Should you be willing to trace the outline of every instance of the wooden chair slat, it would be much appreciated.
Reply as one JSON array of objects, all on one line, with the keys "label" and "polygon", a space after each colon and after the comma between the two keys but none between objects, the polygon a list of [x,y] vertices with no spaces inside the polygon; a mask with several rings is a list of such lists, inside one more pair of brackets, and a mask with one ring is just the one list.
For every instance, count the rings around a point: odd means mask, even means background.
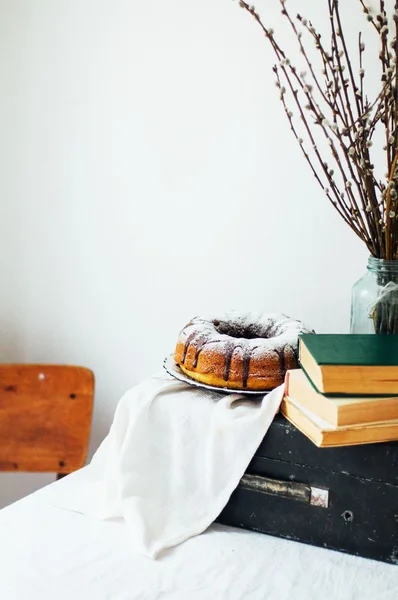
[{"label": "wooden chair slat", "polygon": [[85,462],[90,432],[93,406],[94,384],[94,376],[91,370],[81,367],[57,365],[0,365],[0,471],[52,472],[66,474],[82,467]]}]

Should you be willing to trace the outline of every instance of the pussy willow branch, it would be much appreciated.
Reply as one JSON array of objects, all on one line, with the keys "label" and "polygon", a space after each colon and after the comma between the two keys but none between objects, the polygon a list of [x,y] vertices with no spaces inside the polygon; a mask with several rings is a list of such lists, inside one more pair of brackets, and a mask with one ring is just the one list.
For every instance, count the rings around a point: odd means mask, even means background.
[{"label": "pussy willow branch", "polygon": [[[345,111],[344,102],[341,96],[341,87],[338,75],[333,60],[333,56],[327,52],[322,43],[321,36],[317,34],[311,23],[309,23],[298,14],[297,19],[311,37],[312,36],[316,46],[320,53],[323,65],[323,74],[325,78],[325,83],[330,99],[330,104],[333,115],[333,122],[337,124],[338,120],[347,132],[349,125],[348,120],[348,116]],[[314,72],[314,80],[317,78]],[[341,102],[340,106],[337,105]]]},{"label": "pussy willow branch", "polygon": [[[338,0],[328,0],[329,16],[331,28],[332,46],[338,65],[339,73],[343,73],[343,62],[341,59],[341,55],[345,57],[348,68],[352,75],[351,83],[356,103],[356,107],[358,112],[358,118],[361,118],[360,107],[357,101],[357,87],[352,72],[351,62],[348,55],[340,18],[338,4]],[[357,171],[362,184],[356,184],[362,205],[362,209],[366,211],[367,204],[366,199],[370,205],[370,209],[366,214],[367,227],[370,231],[372,240],[377,236],[379,226],[377,215],[377,199],[371,181],[371,176],[367,167],[369,166],[365,149],[365,168],[362,169],[357,165]],[[358,133],[357,122],[351,107],[351,101],[349,93],[350,86],[345,81],[343,75],[341,75],[343,92],[346,106],[350,119],[349,135],[351,131],[353,138],[358,137]],[[341,40],[342,49],[341,51],[338,39]],[[366,140],[364,140],[364,148],[366,148]],[[373,244],[375,251],[377,246]],[[358,165],[357,161],[352,161],[354,162]],[[351,144],[352,139],[350,135]]]},{"label": "pussy willow branch", "polygon": [[[348,70],[351,83],[351,89],[353,93],[356,106],[357,110],[357,115],[359,118],[362,113],[358,95],[357,93],[359,88],[356,83],[354,76],[351,62],[347,48],[346,42],[339,10],[339,4],[338,0],[335,0],[331,2],[329,0],[329,16],[332,23],[336,19],[339,35],[340,40]],[[348,91],[348,86],[344,88]]]},{"label": "pussy willow branch", "polygon": [[[357,204],[350,180],[343,168],[340,156],[326,128],[323,124],[324,118],[324,113],[316,102],[309,87],[299,77],[296,70],[286,59],[285,53],[276,42],[271,30],[267,29],[254,9],[245,2],[239,3],[250,12],[260,25],[271,44],[278,59],[284,63],[281,69],[298,109],[312,148],[316,156],[330,188],[338,194],[336,201],[342,210],[350,215],[350,221],[355,232],[366,244],[371,252],[375,251],[374,244],[372,238],[367,229],[366,223]],[[306,96],[307,105],[313,114],[316,122],[324,134],[327,140],[337,167],[341,175],[349,205],[345,204],[344,193],[339,192],[336,184],[331,175],[326,162],[322,158],[315,139],[298,98],[298,92],[294,87],[292,81],[293,79]],[[347,160],[347,163],[351,178],[356,180],[352,167],[351,161]],[[344,149],[343,158],[348,157],[348,149],[340,139],[341,144]],[[337,89],[341,90],[341,85],[337,84]]]},{"label": "pussy willow branch", "polygon": [[[336,159],[336,165],[341,173],[342,177],[351,206],[347,206],[344,200],[344,196],[338,192],[338,189],[331,175],[326,162],[322,158],[302,106],[298,97],[298,91],[294,86],[293,81],[297,84],[305,96],[314,115],[316,121],[323,131],[326,132],[326,128],[322,126],[323,115],[318,106],[313,101],[310,90],[306,84],[301,80],[296,70],[287,59],[284,52],[277,43],[273,36],[272,31],[266,28],[253,7],[242,1],[240,4],[249,11],[261,26],[266,36],[269,40],[281,65],[280,67],[300,115],[301,120],[309,139],[311,146],[330,188],[337,193],[336,202],[342,210],[350,215],[350,226],[361,238],[368,246],[372,252],[372,241],[363,222],[362,216],[357,205],[349,183],[349,179],[345,173],[343,168],[337,151],[333,152]],[[361,220],[361,224],[356,222]],[[318,182],[321,180],[317,177]]]},{"label": "pussy willow branch", "polygon": [[[307,153],[294,125],[291,112],[288,108],[285,98],[285,94],[281,94],[281,100],[291,129],[296,139],[299,143],[299,147],[310,167],[314,176],[330,201],[339,214],[357,235],[366,243],[367,241],[364,237],[361,230],[357,228],[353,222],[352,222],[350,213],[346,205],[339,202],[339,193],[336,185],[333,183],[331,187],[335,199],[333,199],[328,188],[326,188],[319,176],[308,153]],[[283,88],[279,74],[278,69],[275,65],[273,69],[280,89],[284,89]]]},{"label": "pussy willow branch", "polygon": [[[335,109],[334,105],[323,89],[315,72],[311,61],[302,42],[302,38],[293,20],[288,12],[285,8],[285,2],[280,0],[282,8],[282,13],[287,19],[294,34],[298,41],[300,51],[304,58],[313,80],[322,99],[332,112],[335,121],[338,113]],[[354,181],[359,195],[361,199],[362,207],[365,210],[366,203],[362,188],[360,184],[360,174],[358,171],[355,175],[349,156],[347,146],[343,150],[347,166]],[[326,128],[322,128],[331,148],[335,160],[338,159],[338,153]],[[324,58],[325,53],[322,47],[320,39],[312,27],[307,25],[314,37],[318,49]],[[329,80],[326,65],[329,61],[324,60],[325,70],[325,76],[327,80],[326,90],[330,87],[328,84]],[[322,122],[321,112],[321,108],[314,102],[317,109],[318,117]],[[368,228],[362,218],[362,229]],[[342,65],[340,64],[340,68],[339,72],[343,73]],[[347,118],[343,123],[347,129]],[[353,145],[353,140],[350,138],[351,145]],[[299,21],[303,21],[299,16]],[[343,179],[346,179],[343,173]],[[358,208],[354,206],[353,209]],[[334,133],[333,135],[338,136]]]},{"label": "pussy willow branch", "polygon": [[[279,62],[279,67],[274,67],[282,102],[291,129],[315,177],[330,201],[345,221],[367,246],[373,256],[389,259],[398,258],[398,74],[397,70],[398,42],[398,0],[395,0],[394,26],[395,36],[390,44],[388,39],[389,21],[384,0],[379,0],[379,12],[374,16],[363,0],[358,0],[367,20],[371,23],[380,39],[381,88],[372,102],[365,94],[364,83],[364,44],[360,33],[358,39],[358,51],[359,75],[357,80],[347,44],[338,0],[325,0],[329,13],[331,50],[328,50],[312,23],[300,15],[296,17],[298,23],[314,42],[321,61],[323,78],[319,76],[304,43],[303,34],[299,29],[286,7],[286,0],[279,0],[283,14],[298,42],[299,50],[309,71],[310,81],[292,65],[281,46],[276,41],[273,30],[265,26],[255,8],[244,1],[240,0],[239,5],[250,13],[261,27]],[[376,177],[370,154],[373,136],[379,125],[384,127],[386,140],[385,144],[387,171],[384,180]],[[315,131],[322,134],[327,143],[338,172],[340,183],[335,179],[333,170],[318,148]],[[289,110],[285,93],[293,100],[302,124],[298,129],[294,122],[294,114]],[[308,151],[299,132],[301,126],[310,146]],[[312,126],[306,115],[306,110],[314,119]],[[320,170],[315,165],[310,154],[313,154]]]},{"label": "pussy willow branch", "polygon": [[[338,32],[344,58],[348,69],[351,86],[350,88],[353,93],[358,118],[360,118],[363,112],[361,106],[358,93],[359,89],[354,77],[353,70],[347,47],[339,10],[339,4],[338,0],[329,0],[329,16],[332,28],[333,41],[338,49],[337,32]],[[358,176],[361,181],[357,186],[358,192],[360,196],[363,210],[366,210],[367,203],[366,198],[370,204],[371,209],[369,212],[368,226],[372,234],[372,238],[376,236],[381,243],[380,212],[378,208],[378,201],[372,183],[371,178],[367,172],[358,168],[358,163],[355,161]],[[351,105],[348,93],[349,86],[344,84],[345,95],[348,106],[352,106]],[[362,149],[367,155],[366,148],[366,142],[362,145]],[[358,129],[355,132],[358,140]],[[352,127],[356,126],[355,119]],[[368,193],[365,196],[365,189]]]}]

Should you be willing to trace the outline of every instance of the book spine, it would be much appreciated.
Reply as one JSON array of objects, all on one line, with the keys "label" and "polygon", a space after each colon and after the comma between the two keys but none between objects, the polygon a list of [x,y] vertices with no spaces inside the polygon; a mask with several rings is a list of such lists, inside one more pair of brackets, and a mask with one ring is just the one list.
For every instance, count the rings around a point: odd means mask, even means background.
[{"label": "book spine", "polygon": [[285,376],[285,387],[284,394],[285,396],[289,396],[289,388],[290,376],[290,372],[291,371],[287,370]]}]

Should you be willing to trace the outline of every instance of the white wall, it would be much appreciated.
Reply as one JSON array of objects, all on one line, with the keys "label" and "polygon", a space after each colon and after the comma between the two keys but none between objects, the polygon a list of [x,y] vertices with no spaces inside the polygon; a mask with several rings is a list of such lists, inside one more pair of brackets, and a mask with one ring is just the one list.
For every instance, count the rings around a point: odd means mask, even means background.
[{"label": "white wall", "polygon": [[[117,401],[125,390],[161,367],[163,359],[173,349],[178,331],[193,315],[231,307],[280,311],[304,320],[321,333],[348,330],[350,286],[364,271],[367,252],[326,201],[295,146],[281,108],[270,69],[273,58],[255,22],[231,0],[0,0],[0,198],[1,204],[0,233],[0,361],[33,361],[77,363],[94,369],[96,376],[96,402],[91,452],[107,432]],[[26,476],[11,487],[11,476],[0,478],[0,503],[26,492],[37,484]],[[271,21],[279,12],[278,0],[262,0],[257,5],[270,12]],[[319,13],[321,2],[306,0],[307,14]]]}]

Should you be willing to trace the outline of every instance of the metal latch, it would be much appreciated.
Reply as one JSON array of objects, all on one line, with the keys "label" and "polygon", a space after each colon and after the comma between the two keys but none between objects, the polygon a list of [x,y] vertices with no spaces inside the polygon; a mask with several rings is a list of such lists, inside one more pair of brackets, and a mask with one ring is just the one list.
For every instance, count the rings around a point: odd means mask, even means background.
[{"label": "metal latch", "polygon": [[245,474],[242,478],[239,484],[239,488],[262,493],[269,495],[282,497],[324,508],[328,508],[329,502],[329,490],[323,488],[313,487],[307,484],[290,481],[284,481],[272,479],[256,475]]}]

